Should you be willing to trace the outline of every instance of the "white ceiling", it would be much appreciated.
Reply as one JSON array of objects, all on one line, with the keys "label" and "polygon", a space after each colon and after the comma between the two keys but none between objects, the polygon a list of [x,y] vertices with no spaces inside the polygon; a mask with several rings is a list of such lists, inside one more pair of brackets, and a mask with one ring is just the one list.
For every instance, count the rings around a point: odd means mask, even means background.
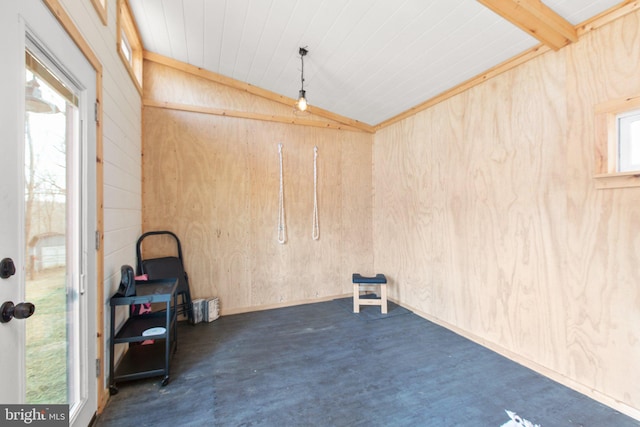
[{"label": "white ceiling", "polygon": [[[129,0],[145,49],[295,99],[299,91],[301,65],[298,47],[307,46],[309,52],[304,61],[305,87],[309,104],[372,125],[376,125],[453,87],[538,44],[537,40],[474,0]],[[572,24],[576,25],[618,4],[621,0],[544,0],[545,4]]]}]

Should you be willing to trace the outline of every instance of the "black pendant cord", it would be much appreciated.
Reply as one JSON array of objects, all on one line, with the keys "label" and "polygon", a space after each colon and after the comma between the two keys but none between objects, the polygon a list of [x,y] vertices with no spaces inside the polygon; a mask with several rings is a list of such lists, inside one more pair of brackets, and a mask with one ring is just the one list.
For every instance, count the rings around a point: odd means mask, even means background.
[{"label": "black pendant cord", "polygon": [[304,57],[308,52],[307,47],[300,47],[299,52],[299,53],[301,57],[301,91],[304,91]]}]

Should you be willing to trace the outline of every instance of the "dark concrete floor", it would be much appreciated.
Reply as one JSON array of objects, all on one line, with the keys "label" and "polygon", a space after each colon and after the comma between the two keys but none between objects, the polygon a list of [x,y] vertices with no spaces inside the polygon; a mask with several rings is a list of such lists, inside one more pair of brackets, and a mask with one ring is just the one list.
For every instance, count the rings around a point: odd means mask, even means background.
[{"label": "dark concrete floor", "polygon": [[391,303],[388,316],[379,315],[379,307],[363,306],[360,315],[351,313],[351,298],[314,304],[223,317],[209,324],[179,325],[179,346],[171,366],[171,382],[162,388],[159,377],[119,384],[119,393],[111,397],[105,411],[97,420],[96,427],[119,426],[440,426],[499,427],[509,421],[507,409],[542,427],[592,426],[639,427],[640,423],[459,336]]}]

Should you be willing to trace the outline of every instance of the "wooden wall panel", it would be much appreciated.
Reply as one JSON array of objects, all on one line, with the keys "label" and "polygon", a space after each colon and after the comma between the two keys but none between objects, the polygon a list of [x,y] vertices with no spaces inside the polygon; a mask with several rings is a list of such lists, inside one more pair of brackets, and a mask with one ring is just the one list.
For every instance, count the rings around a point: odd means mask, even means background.
[{"label": "wooden wall panel", "polygon": [[567,51],[568,80],[567,84],[568,114],[567,136],[569,161],[567,165],[568,245],[567,269],[570,275],[565,292],[565,301],[575,303],[567,304],[567,371],[582,382],[635,408],[640,409],[640,372],[629,367],[635,366],[640,357],[640,272],[638,265],[640,250],[640,188],[595,190],[591,178],[595,170],[594,108],[596,104],[640,93],[640,13],[635,13],[618,20],[585,38],[578,44]]},{"label": "wooden wall panel", "polygon": [[[224,314],[330,298],[350,292],[350,274],[359,269],[372,270],[371,156],[373,138],[370,134],[217,116],[145,106],[143,132],[143,230],[166,229],[174,231],[182,240],[186,266],[194,297],[219,296]],[[158,64],[145,67],[145,97],[166,102],[209,104],[228,108],[231,101],[236,109],[255,109],[262,114],[282,114],[281,105],[245,94],[239,97],[225,95],[230,89]],[[279,175],[278,143],[283,143],[283,155],[287,242],[283,245],[277,242]],[[313,147],[318,146],[318,193],[320,240],[312,241],[313,183]],[[143,247],[146,256],[155,256],[166,247],[163,242]]]},{"label": "wooden wall panel", "polygon": [[640,359],[640,272],[637,266],[640,247],[640,189],[596,190],[594,180],[594,106],[600,102],[640,94],[640,14],[633,13],[585,36],[581,41],[556,53],[548,53],[377,133],[374,139],[374,195],[373,216],[375,269],[391,276],[391,296],[426,316],[638,418],[640,414],[640,371],[631,369]]},{"label": "wooden wall panel", "polygon": [[[340,270],[349,276],[346,281],[341,277],[341,293],[352,293],[351,273],[357,272],[365,275],[377,273],[373,270],[372,199],[372,184],[367,188],[366,183],[372,183],[372,144],[373,139],[371,135],[368,143],[362,135],[342,132],[336,135],[334,143],[339,142],[342,148],[341,155],[341,182],[334,188],[326,186],[324,192],[331,192],[339,189],[341,200],[340,238],[338,245],[341,256]],[[323,233],[324,220],[320,211],[320,232]],[[362,144],[369,144],[369,150],[362,150]],[[318,167],[326,168],[323,160]],[[331,171],[327,169],[325,173]]]},{"label": "wooden wall panel", "polygon": [[[307,113],[296,113],[292,105],[288,106],[247,92],[220,84],[212,84],[211,81],[162,64],[147,60],[144,63],[145,72],[144,91],[144,98],[155,101],[170,102],[190,106],[203,107],[248,113],[263,114],[286,118],[307,120],[344,126],[337,122]],[[172,84],[166,84],[169,80]],[[190,76],[187,81],[186,76]]]},{"label": "wooden wall panel", "polygon": [[[143,189],[143,230],[172,230],[178,235],[182,243],[186,269],[189,273],[193,295],[203,297],[217,295],[213,286],[223,281],[231,285],[248,277],[248,228],[250,224],[249,197],[248,192],[249,180],[246,142],[242,142],[243,131],[236,126],[220,126],[221,118],[183,112],[146,108],[144,114],[145,143],[143,165],[144,180]],[[171,249],[169,241],[163,243],[156,237],[148,237],[143,248],[146,257],[158,256]],[[236,300],[242,300],[239,289],[230,285],[231,293],[224,301],[230,305]],[[235,276],[233,281],[215,266],[221,262],[233,269]],[[238,265],[237,259],[246,261]]]}]

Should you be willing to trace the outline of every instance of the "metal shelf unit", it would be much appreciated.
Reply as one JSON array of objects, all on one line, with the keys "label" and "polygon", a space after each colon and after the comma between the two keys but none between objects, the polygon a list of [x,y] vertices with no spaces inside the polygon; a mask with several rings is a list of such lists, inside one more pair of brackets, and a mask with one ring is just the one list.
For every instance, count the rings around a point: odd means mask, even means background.
[{"label": "metal shelf unit", "polygon": [[[169,383],[169,369],[171,356],[177,349],[177,334],[176,291],[178,284],[177,279],[162,279],[147,281],[136,281],[136,295],[129,297],[113,296],[110,301],[111,311],[110,369],[109,373],[110,383],[109,390],[112,395],[118,392],[117,381],[126,381],[155,376],[163,376],[162,387]],[[115,321],[116,306],[130,306],[149,303],[161,306],[163,310],[137,315],[132,315],[116,332]],[[115,346],[119,344],[127,344],[129,347],[116,368],[115,364]],[[144,336],[143,332],[156,327],[164,327],[164,333]],[[153,342],[143,344],[146,340]]]}]

